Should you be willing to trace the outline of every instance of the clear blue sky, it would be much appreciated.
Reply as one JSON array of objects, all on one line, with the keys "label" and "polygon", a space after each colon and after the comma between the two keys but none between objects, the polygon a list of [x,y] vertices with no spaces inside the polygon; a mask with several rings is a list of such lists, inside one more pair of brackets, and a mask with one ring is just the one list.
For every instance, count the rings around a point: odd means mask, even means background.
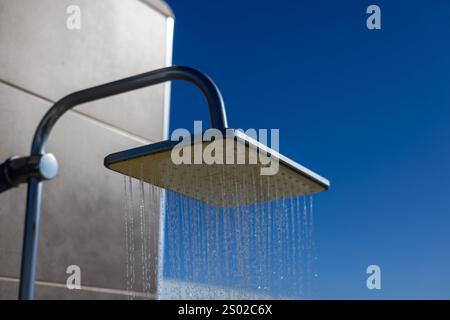
[{"label": "clear blue sky", "polygon": [[[168,0],[176,16],[174,46],[174,63],[196,67],[208,73],[219,85],[226,102],[230,127],[249,128],[279,128],[282,153],[330,179],[333,187],[326,193],[316,196],[316,237],[319,275],[316,298],[450,298],[450,6],[450,0],[419,1],[370,1],[302,0],[254,1]],[[208,121],[207,108],[199,93],[189,85],[177,83],[173,85],[171,128],[183,127],[192,128],[194,119]],[[369,291],[366,287],[366,267],[371,264],[380,265],[382,272],[382,291]],[[366,28],[366,7],[371,4],[380,5],[382,13],[382,30],[370,31]]]}]

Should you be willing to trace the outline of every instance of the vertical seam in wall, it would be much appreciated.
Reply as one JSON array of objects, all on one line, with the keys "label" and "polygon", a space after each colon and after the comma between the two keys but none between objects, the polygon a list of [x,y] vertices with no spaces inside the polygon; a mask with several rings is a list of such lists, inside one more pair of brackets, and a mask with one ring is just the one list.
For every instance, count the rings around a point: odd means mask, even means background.
[{"label": "vertical seam in wall", "polygon": [[[169,138],[170,120],[170,113],[171,91],[171,82],[169,81],[164,84],[164,88],[163,115],[163,139],[166,140]],[[169,16],[166,20],[166,47],[165,66],[167,67],[172,65],[173,55],[173,49],[174,27],[174,19]]]}]

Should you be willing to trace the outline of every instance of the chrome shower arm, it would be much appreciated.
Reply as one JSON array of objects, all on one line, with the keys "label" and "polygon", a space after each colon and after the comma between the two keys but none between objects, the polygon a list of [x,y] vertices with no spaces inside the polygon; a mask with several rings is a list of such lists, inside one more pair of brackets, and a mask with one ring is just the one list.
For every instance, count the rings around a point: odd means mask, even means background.
[{"label": "chrome shower arm", "polygon": [[212,80],[208,76],[197,70],[189,67],[181,66],[173,66],[156,70],[127,78],[76,92],[69,95],[58,101],[54,105],[45,115],[41,121],[35,133],[32,145],[31,154],[40,154],[45,153],[45,145],[48,137],[54,125],[61,116],[67,111],[78,105],[115,95],[162,83],[169,81],[180,80],[188,81],[198,87],[204,95],[207,101],[209,109],[212,127],[222,130],[227,129],[227,120],[225,108],[223,100],[219,90]]},{"label": "chrome shower arm", "polygon": [[[36,131],[33,139],[30,157],[45,155],[45,146],[52,129],[57,121],[65,112],[78,105],[96,100],[169,81],[180,80],[191,82],[201,90],[208,103],[212,127],[224,131],[227,127],[227,120],[225,108],[220,92],[212,80],[207,76],[193,68],[180,66],[171,66],[102,85],[73,93],[56,102],[50,110],[45,114]],[[42,193],[42,182],[46,177],[25,172],[28,183],[27,201],[25,219],[25,226],[23,244],[19,293],[19,299],[34,299],[34,294],[37,250],[39,233],[40,214]],[[4,177],[14,176],[7,172]],[[6,169],[13,167],[8,165]],[[23,178],[16,181],[23,181]]]}]

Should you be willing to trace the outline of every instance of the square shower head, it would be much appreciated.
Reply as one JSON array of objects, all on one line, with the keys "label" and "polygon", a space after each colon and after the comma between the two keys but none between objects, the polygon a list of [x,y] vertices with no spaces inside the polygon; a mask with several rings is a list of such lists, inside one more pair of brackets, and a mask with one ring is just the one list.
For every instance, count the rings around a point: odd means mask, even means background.
[{"label": "square shower head", "polygon": [[[326,191],[329,186],[329,181],[308,169],[280,154],[239,131],[235,131],[231,134],[227,134],[221,139],[210,141],[204,141],[196,135],[185,137],[182,142],[169,140],[108,155],[104,161],[105,166],[112,170],[134,178],[139,179],[159,187],[177,192],[181,194],[217,207],[233,207],[255,203]],[[208,162],[203,155],[211,155],[220,160],[214,163]],[[181,157],[185,160],[182,164],[176,164],[180,160],[174,161],[173,155]],[[200,162],[196,161],[196,152],[200,152]],[[261,175],[265,171],[271,173],[270,175]]]}]

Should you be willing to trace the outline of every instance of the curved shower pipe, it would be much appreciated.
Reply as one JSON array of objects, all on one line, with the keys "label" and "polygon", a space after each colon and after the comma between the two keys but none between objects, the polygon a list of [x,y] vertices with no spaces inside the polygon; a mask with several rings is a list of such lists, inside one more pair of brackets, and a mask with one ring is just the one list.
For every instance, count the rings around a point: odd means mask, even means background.
[{"label": "curved shower pipe", "polygon": [[20,279],[19,294],[19,299],[34,299],[36,262],[39,232],[42,191],[42,182],[54,178],[57,173],[57,162],[54,156],[45,152],[46,143],[52,129],[59,118],[67,111],[81,104],[169,81],[180,80],[188,81],[201,90],[208,103],[212,127],[224,131],[227,127],[227,120],[225,106],[219,90],[210,78],[196,69],[182,66],[171,66],[87,89],[73,93],[61,99],[52,106],[42,119],[34,135],[30,156],[21,158],[14,157],[9,159],[0,166],[0,193],[25,182],[28,183],[27,199]]}]

